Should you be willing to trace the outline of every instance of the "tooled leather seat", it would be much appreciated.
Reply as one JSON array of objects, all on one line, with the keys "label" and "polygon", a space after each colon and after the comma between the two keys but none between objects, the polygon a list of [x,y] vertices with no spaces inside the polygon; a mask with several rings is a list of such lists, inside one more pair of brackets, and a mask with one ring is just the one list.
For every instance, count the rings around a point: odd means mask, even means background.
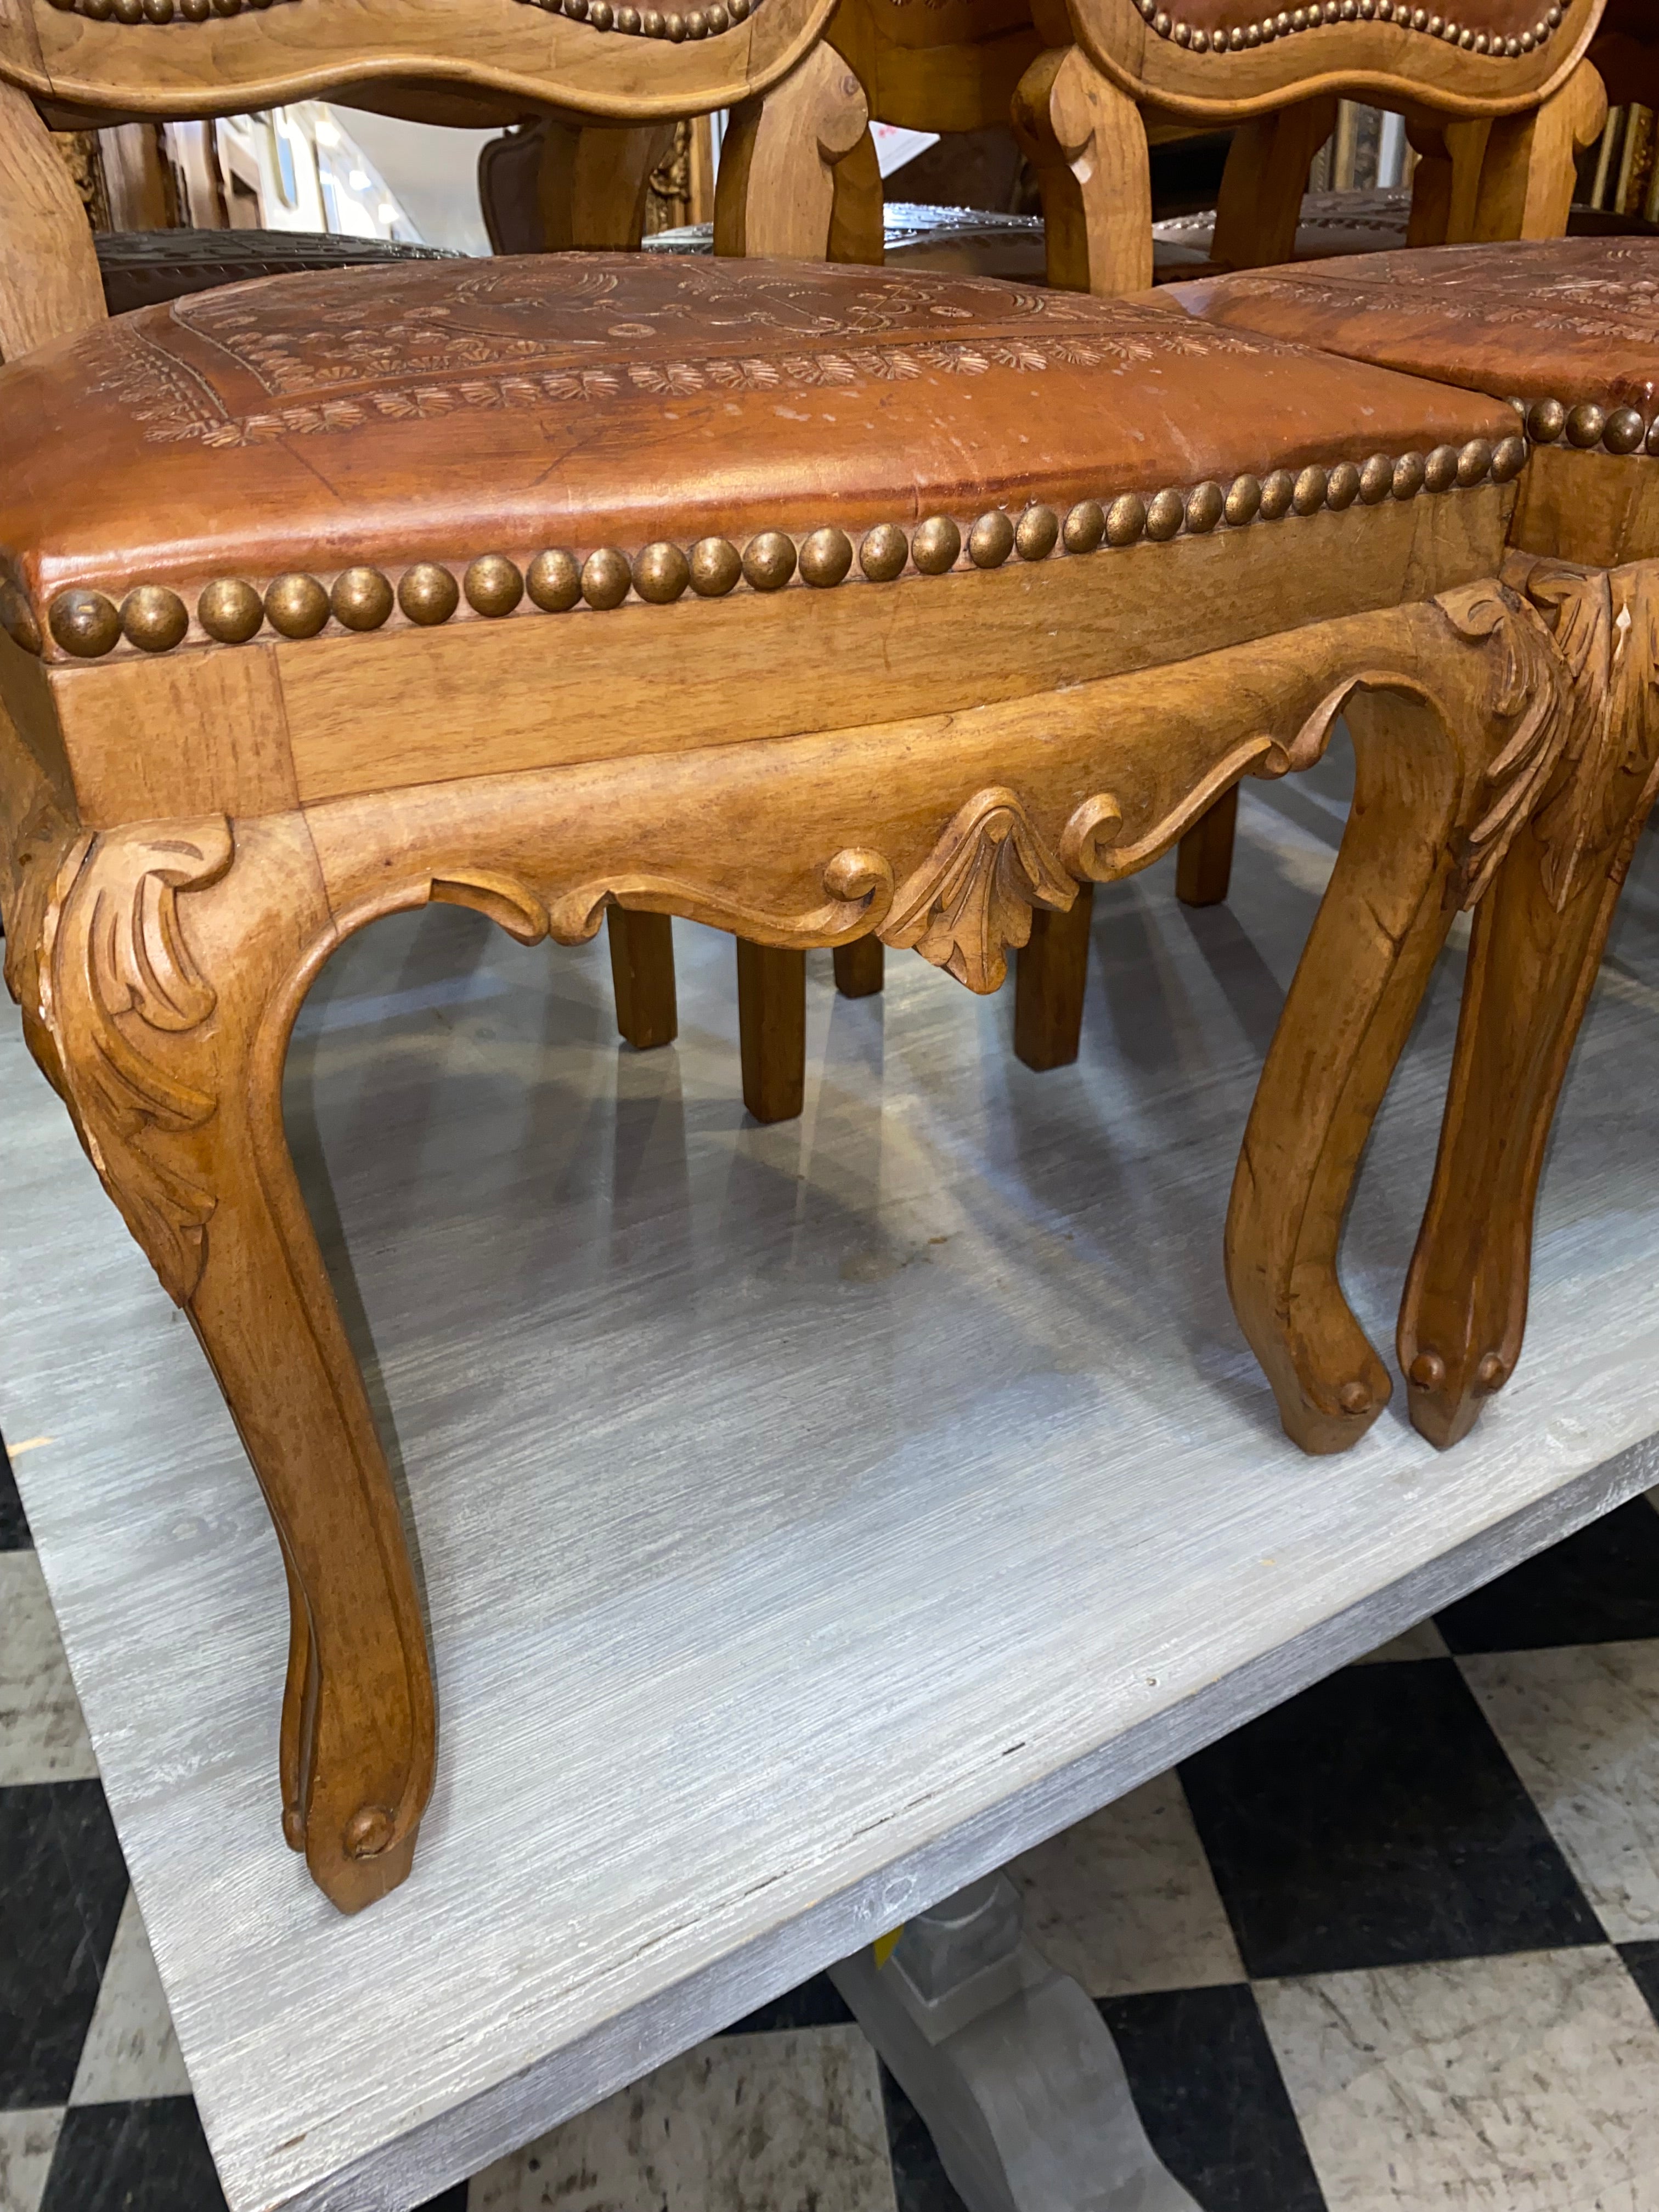
[{"label": "tooled leather seat", "polygon": [[[1271,332],[1351,359],[1515,400],[1522,409],[1528,436],[1540,446],[1613,455],[1659,454],[1659,241],[1611,237],[1455,246],[1326,262],[1316,267],[1241,272],[1181,286],[1172,297],[1212,324]],[[1628,471],[1613,542],[1583,556],[1607,561],[1659,558],[1659,468]],[[1516,542],[1534,550],[1558,552],[1564,515],[1529,497],[1516,513]]]},{"label": "tooled leather seat", "polygon": [[1508,418],[1486,401],[1196,325],[1149,299],[1113,301],[973,279],[799,264],[574,255],[338,270],[205,294],[125,317],[9,367],[0,419],[0,541],[30,606],[10,596],[15,626],[41,630],[48,653],[82,656],[250,636],[266,622],[288,636],[536,617],[570,606],[816,584],[1086,552],[1109,540],[1213,529],[1228,515],[1283,513],[1275,472],[1314,470],[1296,500],[1344,507],[1389,495],[1355,472],[1369,457],[1466,447],[1465,482],[1485,476]]},{"label": "tooled leather seat", "polygon": [[108,311],[114,315],[222,285],[279,275],[394,261],[453,258],[446,250],[401,241],[261,229],[169,229],[97,234],[94,240]]}]

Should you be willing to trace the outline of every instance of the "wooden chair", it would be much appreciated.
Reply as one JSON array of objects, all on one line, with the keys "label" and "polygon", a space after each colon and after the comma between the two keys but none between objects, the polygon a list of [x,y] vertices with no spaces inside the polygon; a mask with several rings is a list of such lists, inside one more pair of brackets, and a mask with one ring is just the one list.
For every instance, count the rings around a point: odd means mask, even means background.
[{"label": "wooden chair", "polygon": [[335,1904],[355,1911],[407,1875],[436,1753],[426,1639],[392,1482],[286,1148],[280,1080],[295,1013],[332,950],[376,916],[439,901],[476,907],[523,940],[582,941],[610,909],[710,921],[771,955],[880,939],[986,992],[1036,928],[1062,929],[1092,884],[1146,866],[1242,773],[1280,774],[1316,758],[1340,711],[1356,732],[1361,793],[1254,1105],[1228,1251],[1236,1305],[1300,1443],[1335,1451],[1364,1431],[1390,1389],[1337,1283],[1336,1244],[1358,1152],[1453,911],[1480,896],[1560,737],[1559,701],[1514,673],[1552,667],[1542,617],[1494,581],[1523,447],[1502,404],[1200,326],[1168,306],[866,269],[574,255],[343,270],[210,292],[106,321],[93,246],[40,112],[193,114],[327,88],[463,114],[597,102],[627,41],[632,99],[675,111],[812,62],[813,13],[782,0],[676,44],[651,17],[558,18],[514,0],[377,0],[126,24],[42,3],[0,26],[0,868],[9,985],[100,1176],[204,1346],[263,1487],[285,1559],[293,1620],[279,1759],[284,1832]]},{"label": "wooden chair", "polygon": [[1546,616],[1560,675],[1571,687],[1571,730],[1565,752],[1534,800],[1474,927],[1451,1087],[1434,1179],[1401,1310],[1398,1348],[1416,1426],[1439,1445],[1457,1441],[1514,1371],[1522,1346],[1535,1197],[1554,1108],[1633,848],[1659,790],[1659,241],[1582,239],[1521,247],[1451,249],[1246,276],[1182,289],[1185,305],[1205,318],[1304,338],[1343,355],[1513,398],[1533,446],[1511,528],[1506,580]]},{"label": "wooden chair", "polygon": [[[1310,165],[1345,93],[1402,111],[1418,152],[1408,241],[1560,235],[1566,224],[1577,149],[1593,141],[1607,114],[1601,80],[1584,60],[1604,0],[1474,0],[1466,24],[1393,0],[1334,0],[1277,15],[1243,0],[1198,0],[1174,17],[1154,0],[950,0],[918,9],[905,0],[842,0],[827,34],[853,74],[799,72],[789,89],[735,111],[714,228],[714,250],[880,263],[884,256],[882,190],[865,118],[944,133],[1012,118],[1042,184],[1048,282],[1108,296],[1146,289],[1155,276],[1148,144],[1198,131],[1232,125],[1235,136],[1208,243],[1212,264],[1235,269],[1290,259],[1303,222],[1334,219],[1304,205]],[[587,171],[554,139],[542,173],[544,214],[550,244],[638,246],[653,144],[641,133],[627,157],[589,131]],[[1036,1069],[1071,1063],[1079,1048],[1086,977],[1087,897],[1067,923],[1079,941],[1064,947],[1040,927],[1017,966],[1015,1051]],[[803,1091],[805,969],[750,958],[744,1053],[744,1097],[763,1119],[798,1112]],[[1194,906],[1220,902],[1230,883],[1237,794],[1231,788],[1181,842],[1176,894]],[[672,1001],[672,950],[662,934],[632,956],[641,992]],[[878,989],[880,969],[839,965],[842,989]]]}]

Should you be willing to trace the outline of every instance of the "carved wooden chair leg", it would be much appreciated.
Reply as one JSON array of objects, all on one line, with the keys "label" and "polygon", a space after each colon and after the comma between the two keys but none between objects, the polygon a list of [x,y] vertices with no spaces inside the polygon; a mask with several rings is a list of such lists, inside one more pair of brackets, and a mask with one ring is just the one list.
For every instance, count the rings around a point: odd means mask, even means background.
[{"label": "carved wooden chair leg", "polygon": [[1419,157],[1413,173],[1407,244],[1413,247],[1468,241],[1473,235],[1484,159],[1492,125],[1485,118],[1451,122],[1431,115],[1407,118],[1407,139]]},{"label": "carved wooden chair leg", "polygon": [[1233,1188],[1225,1241],[1229,1285],[1241,1326],[1273,1386],[1285,1432],[1306,1450],[1321,1454],[1348,1449],[1376,1418],[1391,1393],[1389,1375],[1342,1296],[1336,1267],[1346,1202],[1361,1152],[1457,902],[1460,833],[1478,812],[1489,750],[1485,718],[1442,714],[1395,695],[1356,696],[1347,710],[1357,756],[1357,791],[1334,870],[1289,993],[1249,1116]]},{"label": "carved wooden chair leg", "polygon": [[643,238],[649,178],[672,147],[674,126],[672,122],[620,128],[605,128],[551,122],[547,126],[537,183],[545,250],[635,250]]},{"label": "carved wooden chair leg", "polygon": [[1576,156],[1580,149],[1594,143],[1605,125],[1608,100],[1599,74],[1587,60],[1579,64],[1559,91],[1540,106],[1516,116],[1499,118],[1491,125],[1479,177],[1477,202],[1468,236],[1474,240],[1497,240],[1559,237],[1565,230],[1576,178]]},{"label": "carved wooden chair leg", "polygon": [[1016,1057],[1033,1070],[1042,1071],[1073,1063],[1078,1056],[1085,990],[1093,897],[1093,884],[1084,883],[1073,906],[1063,911],[1042,907],[1033,909],[1030,938],[1017,956],[1014,1031]]},{"label": "carved wooden chair leg", "polygon": [[298,817],[236,824],[213,816],[112,830],[69,847],[40,933],[37,1000],[58,1079],[106,1188],[204,1346],[258,1477],[281,1540],[291,1601],[291,1637],[281,1746],[283,1832],[336,1905],[352,1912],[405,1878],[434,1771],[435,1722],[424,1633],[398,1504],[356,1363],[340,1319],[287,1151],[280,1095],[288,1033],[307,983],[338,935]]},{"label": "carved wooden chair leg", "polygon": [[843,996],[857,998],[879,994],[884,986],[884,949],[879,938],[872,933],[835,947],[833,956],[836,990]]},{"label": "carved wooden chair leg", "polygon": [[671,918],[668,915],[630,910],[613,906],[607,912],[607,931],[618,1030],[624,1041],[639,1051],[651,1049],[673,1042],[678,1034],[677,994]]},{"label": "carved wooden chair leg", "polygon": [[757,1121],[774,1122],[798,1117],[804,1103],[805,1053],[805,957],[804,951],[762,945],[740,938],[736,940],[743,1094],[748,1111]]},{"label": "carved wooden chair leg", "polygon": [[1238,794],[1237,783],[1224,793],[1180,840],[1177,855],[1176,896],[1183,902],[1198,908],[1224,902],[1229,890],[1235,840]]},{"label": "carved wooden chair leg", "polygon": [[837,263],[881,265],[885,259],[884,189],[874,141],[867,127],[853,149],[833,166],[833,201],[828,258]]},{"label": "carved wooden chair leg", "polygon": [[[1543,563],[1534,587],[1559,598],[1557,634],[1576,659],[1575,724],[1592,742],[1572,749],[1559,786],[1512,845],[1474,924],[1452,1074],[1435,1174],[1402,1303],[1397,1345],[1414,1425],[1432,1442],[1448,1447],[1469,1431],[1483,1399],[1503,1386],[1517,1364],[1525,1327],[1534,1200],[1554,1109],[1632,853],[1659,789],[1659,721],[1650,672],[1659,664],[1659,573],[1644,566],[1608,572],[1562,569]],[[1593,741],[1605,731],[1607,751]]]},{"label": "carved wooden chair leg", "polygon": [[1304,100],[1244,124],[1235,132],[1219,190],[1212,249],[1212,259],[1224,269],[1268,265],[1291,260],[1312,158],[1334,126],[1336,102],[1330,97]]},{"label": "carved wooden chair leg", "polygon": [[1146,289],[1153,282],[1150,173],[1145,125],[1137,104],[1109,81],[1077,46],[1046,50],[1027,70],[1016,90],[1012,110],[1015,132],[1037,173],[1044,210],[1048,283],[1057,287],[1112,295]]},{"label": "carved wooden chair leg", "polygon": [[828,256],[836,198],[835,169],[866,141],[869,114],[863,89],[850,66],[828,44],[816,44],[796,69],[763,96],[744,101],[731,110],[716,186],[714,251],[720,254],[823,259]]}]

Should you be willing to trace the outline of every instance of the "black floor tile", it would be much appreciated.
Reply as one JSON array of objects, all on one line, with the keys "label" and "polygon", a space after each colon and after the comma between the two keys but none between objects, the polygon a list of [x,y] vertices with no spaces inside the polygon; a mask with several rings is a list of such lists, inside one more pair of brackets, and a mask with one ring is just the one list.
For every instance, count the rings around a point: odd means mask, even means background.
[{"label": "black floor tile", "polygon": [[854,2017],[826,1973],[818,1975],[737,2021],[722,2033],[734,2034],[827,2027],[851,2023]]},{"label": "black floor tile", "polygon": [[32,1540],[3,1439],[0,1437],[0,1550],[31,1548]]},{"label": "black floor tile", "polygon": [[88,1780],[0,1789],[0,2106],[15,2109],[62,2105],[68,2098],[125,1895],[127,1875],[100,1783]]},{"label": "black floor tile", "polygon": [[125,2103],[73,2107],[65,2114],[40,2212],[225,2212],[226,2203],[202,2130],[193,2099],[181,2096]]},{"label": "black floor tile", "polygon": [[1659,1637],[1659,1515],[1644,1498],[1637,1499],[1584,1528],[1435,1616],[1451,1651],[1469,1654]]},{"label": "black floor tile", "polygon": [[1656,2019],[1659,2021],[1659,1941],[1647,1940],[1621,1944],[1616,1947],[1624,1963],[1636,1982]]},{"label": "black floor tile", "polygon": [[945,2174],[928,2130],[899,2084],[884,2063],[880,2072],[897,2212],[967,2212],[963,2203]]},{"label": "black floor tile", "polygon": [[1138,2111],[1157,2154],[1206,2212],[1326,2212],[1326,2207],[1253,1993],[1245,1984],[1142,1995],[1099,2001],[1099,2009],[1116,2040]]},{"label": "black floor tile", "polygon": [[1593,1943],[1606,1940],[1570,1870],[1451,1659],[1345,1669],[1182,1765],[1185,1791],[1251,1978],[1316,1973]]}]

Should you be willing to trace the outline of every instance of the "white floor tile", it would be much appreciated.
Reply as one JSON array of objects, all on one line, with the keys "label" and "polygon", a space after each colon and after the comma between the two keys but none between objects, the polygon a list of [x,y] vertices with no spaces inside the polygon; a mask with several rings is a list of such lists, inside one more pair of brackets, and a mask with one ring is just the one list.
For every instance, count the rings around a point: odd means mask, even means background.
[{"label": "white floor tile", "polygon": [[1572,1867],[1610,1937],[1622,1942],[1659,1936],[1659,1641],[1640,1641],[1471,1656],[1460,1661],[1461,1668],[1547,1823]]},{"label": "white floor tile", "polygon": [[1653,2212],[1659,2203],[1659,2028],[1613,1950],[1597,1948],[1257,1984],[1260,2005],[1321,2185],[1333,2212]]},{"label": "white floor tile", "polygon": [[1097,1997],[1241,1981],[1245,1978],[1233,1935],[1176,1774],[1171,1771],[1012,1862],[1008,1870],[1025,1894],[1025,1933],[1049,1960]]},{"label": "white floor tile", "polygon": [[108,2103],[190,2094],[191,2087],[134,1892],[129,1887],[70,2095],[71,2105]]},{"label": "white floor tile", "polygon": [[1448,1646],[1432,1619],[1424,1620],[1370,1652],[1355,1663],[1363,1664],[1421,1660],[1448,1656]]},{"label": "white floor tile", "polygon": [[61,2108],[46,2110],[0,2111],[0,2212],[38,2212],[63,2118]]},{"label": "white floor tile", "polygon": [[715,2039],[702,2045],[471,2180],[468,2212],[896,2212],[876,2055],[860,2028],[842,2027]]},{"label": "white floor tile", "polygon": [[0,1786],[94,1778],[98,1770],[63,1650],[58,1627],[34,1550],[0,1551]]}]

